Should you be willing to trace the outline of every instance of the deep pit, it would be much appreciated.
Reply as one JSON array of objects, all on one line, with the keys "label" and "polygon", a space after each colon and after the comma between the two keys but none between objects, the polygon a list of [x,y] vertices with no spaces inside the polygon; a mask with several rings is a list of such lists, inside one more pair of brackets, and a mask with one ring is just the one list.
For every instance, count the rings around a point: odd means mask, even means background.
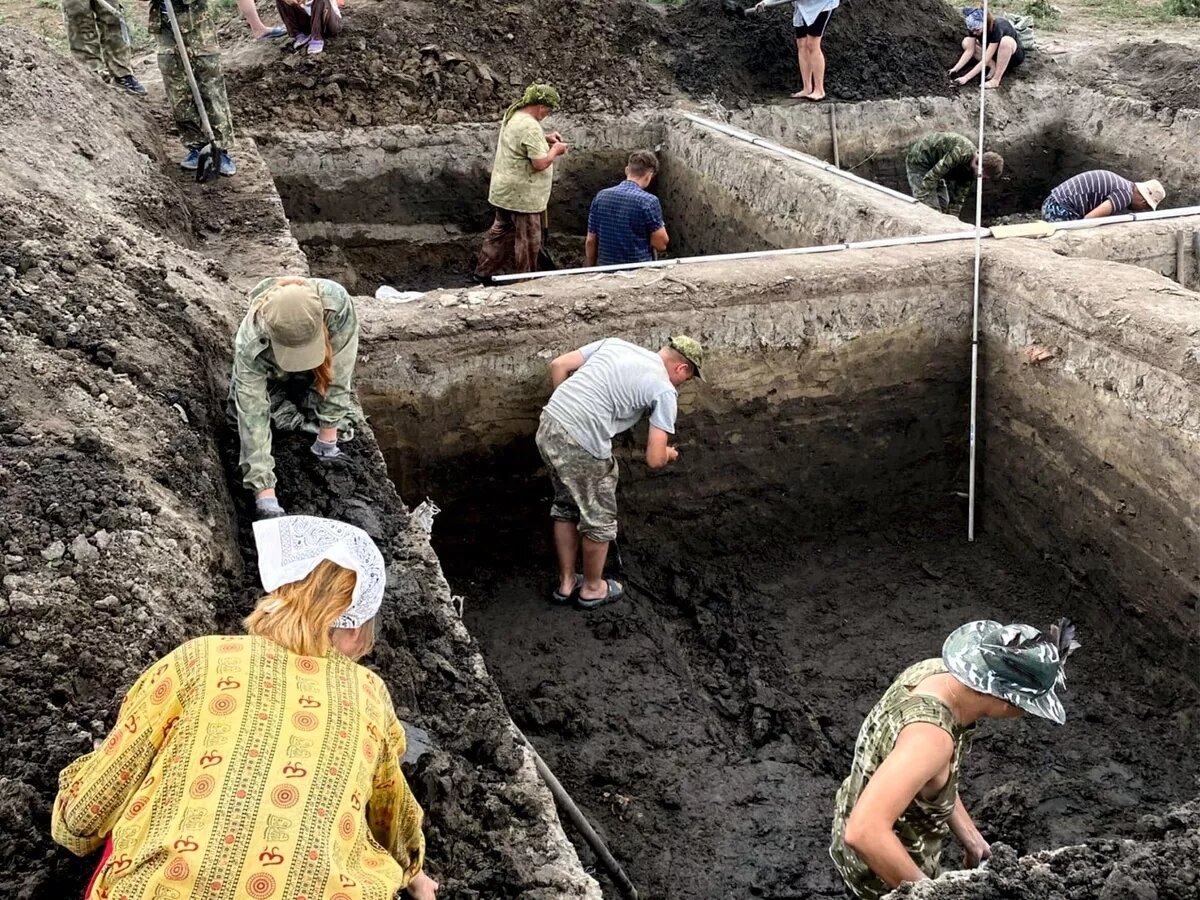
[{"label": "deep pit", "polygon": [[[964,541],[967,310],[960,300],[970,286],[971,257],[949,246],[907,257],[858,251],[751,270],[644,275],[636,284],[592,287],[607,321],[592,325],[579,289],[540,283],[479,311],[380,318],[372,330],[371,362],[359,388],[394,479],[408,498],[432,497],[442,508],[432,536],[452,590],[465,596],[465,617],[516,721],[603,832],[638,887],[648,896],[843,897],[826,852],[831,804],[863,715],[902,666],[937,653],[945,633],[982,616],[1046,624],[1064,613],[1079,622],[1086,646],[1070,667],[1067,726],[1027,721],[982,726],[964,774],[963,796],[987,837],[1026,853],[1092,838],[1134,836],[1145,814],[1189,797],[1196,780],[1196,647],[1185,622],[1194,616],[1197,578],[1188,491],[1200,474],[1191,460],[1173,488],[1121,483],[1125,457],[1101,446],[1114,425],[1075,394],[1081,375],[1058,369],[1025,384],[1027,366],[1008,362],[1040,326],[1016,325],[1025,310],[1080,325],[1076,279],[1091,279],[1093,263],[1071,263],[1062,282],[1026,253],[1014,264],[1037,273],[1038,298],[1009,289],[1012,262],[989,263],[989,294],[997,310],[989,345],[979,541]],[[609,563],[631,590],[625,603],[594,614],[550,606],[549,487],[532,441],[550,356],[611,332],[654,346],[673,330],[699,331],[715,354],[708,387],[685,387],[678,433],[682,461],[663,473],[649,473],[640,458],[645,426],[618,445],[622,533]],[[1107,335],[1077,336],[1073,357],[1083,368],[1093,349],[1120,360],[1126,352]],[[1094,503],[1102,491],[1119,498],[1123,533],[1114,542]],[[1089,411],[1052,427],[1059,403]],[[1171,432],[1139,421],[1137,442]],[[1168,373],[1143,372],[1144,381],[1169,381]],[[1162,324],[1141,324],[1153,339]]]}]

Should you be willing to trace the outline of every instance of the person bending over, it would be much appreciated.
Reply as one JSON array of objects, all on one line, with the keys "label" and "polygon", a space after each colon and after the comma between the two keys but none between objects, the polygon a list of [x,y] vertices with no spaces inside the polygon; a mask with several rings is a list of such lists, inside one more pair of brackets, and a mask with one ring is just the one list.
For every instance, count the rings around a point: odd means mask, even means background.
[{"label": "person bending over", "polygon": [[587,266],[623,264],[654,260],[654,251],[661,253],[666,250],[669,240],[659,199],[647,190],[655,177],[659,160],[650,150],[638,150],[630,154],[625,171],[625,182],[599,192],[590,207],[585,248]]},{"label": "person bending over", "polygon": [[[621,599],[624,587],[603,575],[609,544],[617,536],[617,463],[612,454],[611,438],[633,426],[645,413],[649,413],[649,431],[645,459],[649,468],[659,469],[680,458],[678,450],[669,445],[677,414],[677,387],[699,375],[704,353],[698,341],[680,335],[655,352],[617,338],[599,340],[552,360],[550,369],[553,392],[541,415],[535,442],[553,482],[554,497],[551,509],[559,573],[552,600],[560,604],[574,601],[579,608],[592,609]],[[582,548],[583,572],[577,575],[576,564]]]},{"label": "person bending over", "polygon": [[282,430],[303,430],[316,434],[310,451],[323,461],[340,457],[339,428],[347,441],[362,417],[350,391],[359,340],[359,326],[355,307],[345,288],[329,279],[290,277],[264,279],[250,291],[250,307],[235,336],[234,359],[229,394],[230,410],[236,420],[240,442],[240,463],[245,486],[255,492],[256,514],[265,517],[285,515],[276,495],[275,463],[272,454],[272,425]]},{"label": "person bending over", "polygon": [[857,738],[851,772],[836,793],[830,857],[852,893],[861,900],[876,900],[903,883],[938,877],[943,840],[951,833],[964,848],[966,865],[973,868],[990,855],[990,847],[978,831],[958,794],[960,770],[973,729],[983,718],[1011,719],[1028,712],[1062,725],[1066,717],[1057,692],[1065,686],[1064,662],[1077,647],[1073,627],[1065,618],[1044,634],[1031,626],[983,620],[962,625],[945,640],[940,658],[924,660],[904,670],[866,717]]},{"label": "person bending over", "polygon": [[982,165],[983,179],[997,179],[1003,172],[1003,159],[997,152],[985,152],[980,161],[974,144],[967,138],[952,132],[932,132],[920,138],[910,147],[906,159],[906,172],[913,196],[932,208],[957,217]]},{"label": "person bending over", "polygon": [[1117,215],[1130,211],[1136,212],[1156,209],[1165,197],[1165,190],[1159,181],[1154,179],[1135,183],[1109,170],[1091,170],[1076,175],[1054,188],[1041,206],[1045,222],[1060,222]]},{"label": "person bending over", "polygon": [[86,896],[148,900],[203,897],[212,900],[283,897],[336,898],[349,888],[360,900],[391,900],[404,888],[414,900],[434,900],[438,884],[424,872],[423,814],[400,768],[407,741],[384,680],[358,663],[372,648],[386,581],[383,556],[366,532],[341,522],[302,516],[256,522],[254,527],[263,589],[268,593],[244,622],[249,635],[200,637],[183,644],[152,665],[137,679],[122,703],[115,728],[93,752],[74,761],[61,772],[50,824],[54,840],[79,856],[105,848]]},{"label": "person bending over", "polygon": [[[981,8],[963,8],[962,13],[968,34],[962,41],[963,53],[949,73],[958,85],[964,85],[979,76],[981,66],[986,66],[989,72],[985,87],[994,88],[999,86],[1004,75],[1018,67],[1024,61],[1024,52],[1015,28],[1007,19],[994,17],[990,12],[986,15],[987,31],[986,60],[983,49],[984,14]],[[977,63],[969,69],[962,71],[973,59]]]}]

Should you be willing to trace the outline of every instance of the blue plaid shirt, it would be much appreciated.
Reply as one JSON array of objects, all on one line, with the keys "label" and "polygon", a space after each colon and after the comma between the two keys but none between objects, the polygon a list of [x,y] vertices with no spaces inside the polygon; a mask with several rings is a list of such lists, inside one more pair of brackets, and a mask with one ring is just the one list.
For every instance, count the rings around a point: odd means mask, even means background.
[{"label": "blue plaid shirt", "polygon": [[628,179],[620,184],[600,191],[591,204],[588,220],[588,233],[597,235],[598,246],[598,265],[604,265],[651,261],[653,257],[648,235],[665,226],[659,199]]}]

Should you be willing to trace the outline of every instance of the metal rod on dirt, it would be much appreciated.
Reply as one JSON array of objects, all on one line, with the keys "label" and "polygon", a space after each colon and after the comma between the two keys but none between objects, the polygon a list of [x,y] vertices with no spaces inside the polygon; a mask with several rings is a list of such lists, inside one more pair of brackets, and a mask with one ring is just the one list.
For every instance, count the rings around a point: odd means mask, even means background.
[{"label": "metal rod on dirt", "polygon": [[524,734],[517,727],[517,732],[530,748],[538,772],[547,785],[556,803],[595,854],[598,860],[628,900],[638,900],[638,892],[620,864],[611,853],[605,843]]},{"label": "metal rod on dirt", "polygon": [[840,162],[839,143],[837,125],[836,104],[830,104],[830,115],[832,142],[833,160],[833,164],[840,169]]},{"label": "metal rod on dirt", "polygon": [[968,522],[967,535],[968,541],[974,542],[975,528],[978,378],[980,282],[981,278],[983,166],[986,86],[987,71],[988,1],[983,0],[983,25],[980,44],[980,89],[976,175],[975,243],[973,288],[970,391],[968,493]]}]

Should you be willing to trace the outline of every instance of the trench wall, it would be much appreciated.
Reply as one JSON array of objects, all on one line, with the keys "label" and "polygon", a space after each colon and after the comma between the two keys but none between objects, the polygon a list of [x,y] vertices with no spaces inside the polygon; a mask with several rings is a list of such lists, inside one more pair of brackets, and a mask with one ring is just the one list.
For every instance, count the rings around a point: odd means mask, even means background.
[{"label": "trench wall", "polygon": [[[1090,260],[1065,260],[1013,244],[988,254],[984,271],[983,463],[986,527],[1015,533],[1074,573],[1079,589],[1112,606],[1114,633],[1122,632],[1125,615],[1148,619],[1194,636],[1200,580],[1200,295],[1134,268]],[[1036,363],[1026,351],[1043,347],[1051,356]]]}]

